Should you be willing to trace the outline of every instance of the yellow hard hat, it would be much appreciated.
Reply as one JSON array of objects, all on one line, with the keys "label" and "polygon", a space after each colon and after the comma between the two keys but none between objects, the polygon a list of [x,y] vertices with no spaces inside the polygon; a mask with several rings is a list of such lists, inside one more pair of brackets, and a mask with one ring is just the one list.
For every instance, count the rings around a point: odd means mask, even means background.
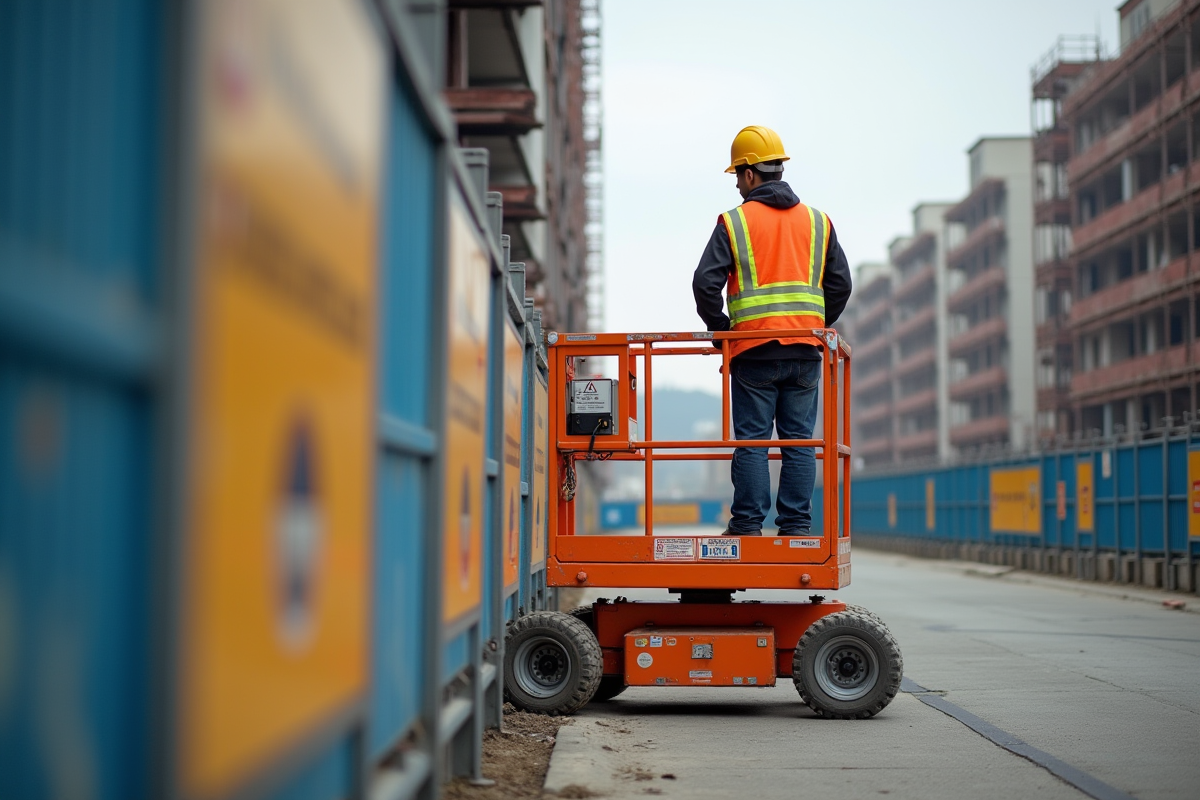
[{"label": "yellow hard hat", "polygon": [[733,174],[738,166],[757,164],[763,162],[778,160],[785,161],[790,159],[785,152],[779,135],[773,130],[767,127],[754,125],[743,128],[736,136],[731,147],[731,164],[724,172]]}]

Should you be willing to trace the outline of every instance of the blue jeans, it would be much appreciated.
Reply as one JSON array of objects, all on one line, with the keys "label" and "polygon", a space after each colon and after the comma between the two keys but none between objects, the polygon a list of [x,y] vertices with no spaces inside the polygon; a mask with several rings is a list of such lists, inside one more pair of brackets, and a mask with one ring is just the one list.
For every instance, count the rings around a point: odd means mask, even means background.
[{"label": "blue jeans", "polygon": [[[744,358],[733,361],[731,367],[731,399],[734,434],[737,439],[770,439],[773,425],[781,439],[807,439],[813,437],[822,362],[795,359],[775,360],[749,360]],[[755,534],[760,532],[771,505],[771,491],[767,448],[736,448],[732,459],[731,476],[734,490],[729,531],[734,534]],[[776,524],[783,536],[811,530],[811,501],[815,478],[815,456],[813,448],[782,448],[782,462],[778,495]]]}]

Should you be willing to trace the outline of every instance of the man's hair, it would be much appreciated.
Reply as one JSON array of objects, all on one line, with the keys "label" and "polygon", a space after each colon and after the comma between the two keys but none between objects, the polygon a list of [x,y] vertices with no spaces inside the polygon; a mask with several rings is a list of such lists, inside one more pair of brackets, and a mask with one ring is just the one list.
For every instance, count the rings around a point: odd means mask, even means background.
[{"label": "man's hair", "polygon": [[763,181],[774,181],[781,180],[783,175],[782,160],[774,160],[761,163],[764,165],[779,166],[778,171],[765,171],[759,168],[761,165],[740,165],[735,168],[739,178],[744,170],[753,169]]}]

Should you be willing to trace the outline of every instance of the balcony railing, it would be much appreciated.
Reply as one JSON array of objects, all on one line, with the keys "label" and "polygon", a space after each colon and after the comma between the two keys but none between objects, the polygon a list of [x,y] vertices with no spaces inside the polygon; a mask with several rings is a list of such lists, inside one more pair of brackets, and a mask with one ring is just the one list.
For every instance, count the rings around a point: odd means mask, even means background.
[{"label": "balcony railing", "polygon": [[1007,372],[1003,366],[996,366],[978,371],[950,384],[949,391],[951,399],[958,400],[964,400],[1005,386],[1007,382]]},{"label": "balcony railing", "polygon": [[932,325],[935,318],[935,308],[932,304],[895,325],[891,335],[891,340],[899,340],[907,337],[925,327]]},{"label": "balcony railing", "polygon": [[912,394],[895,401],[894,408],[896,416],[901,416],[925,409],[936,408],[937,398],[937,391],[934,386],[929,389]]},{"label": "balcony railing", "polygon": [[882,437],[861,437],[861,441],[855,441],[853,448],[855,454],[865,457],[876,456],[884,454],[890,454],[893,444],[892,440],[890,436]]},{"label": "balcony railing", "polygon": [[913,352],[893,366],[893,374],[898,377],[924,369],[936,363],[936,351],[931,339],[928,346],[919,351]]},{"label": "balcony railing", "polygon": [[935,271],[933,263],[924,266],[908,276],[896,286],[893,292],[893,302],[900,303],[915,294],[919,290],[925,288],[929,289],[928,301],[931,306],[935,300],[933,295]]},{"label": "balcony railing", "polygon": [[1009,432],[1009,418],[1005,415],[996,415],[989,417],[974,420],[951,427],[950,432],[951,443],[957,446],[964,446],[992,442],[998,442],[1007,440]]},{"label": "balcony railing", "polygon": [[1183,373],[1192,367],[1188,358],[1191,345],[1182,344],[1147,355],[1130,358],[1114,364],[1085,372],[1076,372],[1071,379],[1071,396],[1073,400],[1097,394],[1117,391],[1145,384],[1158,385],[1160,381]]},{"label": "balcony railing", "polygon": [[1182,284],[1188,276],[1188,256],[1182,256],[1169,263],[1162,269],[1145,272],[1126,280],[1115,283],[1074,302],[1069,315],[1070,325],[1082,325],[1097,319],[1110,317],[1120,310],[1134,306],[1150,298],[1160,296],[1178,282]]},{"label": "balcony railing", "polygon": [[[1140,141],[1157,126],[1160,120],[1175,114],[1185,103],[1189,104],[1200,92],[1200,68],[1195,68],[1185,81],[1180,79],[1163,93],[1161,102],[1151,102],[1075,157],[1070,160],[1068,167],[1068,178],[1072,185],[1078,185],[1078,180],[1083,180],[1108,165],[1109,161],[1116,161],[1124,156],[1129,146]],[[1184,98],[1183,91],[1185,86],[1193,87],[1189,97]]]},{"label": "balcony railing", "polygon": [[912,451],[923,451],[936,450],[937,444],[937,429],[930,429],[896,437],[895,446],[901,458],[908,456],[919,455],[924,453],[916,453]]},{"label": "balcony railing", "polygon": [[1003,193],[1004,187],[1004,181],[997,178],[982,178],[966,198],[947,211],[944,218],[948,222],[966,222],[974,206],[980,203],[983,198],[991,195]]},{"label": "balcony railing", "polygon": [[975,252],[987,244],[1003,240],[1005,233],[1004,219],[998,216],[992,216],[982,222],[972,230],[961,244],[948,252],[946,258],[947,264],[952,267],[962,262]]},{"label": "balcony railing", "polygon": [[856,370],[873,357],[891,347],[894,341],[894,336],[888,332],[865,341],[860,340],[854,343],[853,355],[856,362]]},{"label": "balcony railing", "polygon": [[988,341],[1004,336],[1007,330],[1007,322],[1005,316],[998,315],[981,322],[956,335],[949,338],[948,350],[951,355],[957,355],[970,352]]},{"label": "balcony railing", "polygon": [[905,247],[892,255],[892,262],[898,265],[904,264],[924,254],[931,249],[935,241],[935,235],[929,231],[925,231],[915,236]]},{"label": "balcony railing", "polygon": [[995,265],[977,274],[963,284],[948,297],[947,305],[950,311],[957,310],[972,300],[988,291],[1006,285],[1006,271],[999,266]]},{"label": "balcony railing", "polygon": [[889,383],[891,379],[892,375],[890,368],[883,368],[860,377],[856,376],[853,383],[853,390],[856,396],[860,397],[868,393]]},{"label": "balcony railing", "polygon": [[446,102],[454,113],[456,122],[463,133],[480,135],[493,134],[522,134],[540,126],[536,113],[537,95],[529,88],[472,87],[468,88],[451,88],[445,90]]},{"label": "balcony railing", "polygon": [[1115,205],[1084,224],[1072,229],[1073,253],[1085,255],[1097,245],[1112,241],[1118,234],[1146,220],[1161,209],[1182,199],[1186,192],[1195,192],[1200,181],[1200,161],[1196,161],[1186,170],[1180,170],[1145,188],[1126,202]]},{"label": "balcony railing", "polygon": [[893,412],[893,404],[889,399],[874,405],[859,408],[855,410],[855,416],[856,420],[859,425],[865,425],[890,417]]}]

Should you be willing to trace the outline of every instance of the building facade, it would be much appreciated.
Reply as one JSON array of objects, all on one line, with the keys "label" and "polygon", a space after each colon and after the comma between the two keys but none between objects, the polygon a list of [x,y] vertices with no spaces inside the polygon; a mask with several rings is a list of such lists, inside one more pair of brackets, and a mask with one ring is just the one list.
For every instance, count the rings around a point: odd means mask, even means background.
[{"label": "building facade", "polygon": [[948,405],[948,344],[945,296],[947,283],[945,214],[953,206],[948,203],[922,203],[913,210],[913,234],[893,243],[889,255],[893,270],[892,313],[894,404],[895,457],[901,461],[944,458],[950,456]]},{"label": "building facade", "polygon": [[547,329],[584,330],[604,324],[600,245],[602,238],[599,91],[599,0],[450,0],[446,33],[446,99],[456,118],[461,146],[489,149],[491,190],[503,196],[503,231],[510,237],[511,259],[526,264],[526,279]]},{"label": "building facade", "polygon": [[1196,205],[1200,185],[1200,1],[1162,2],[1140,0],[1120,6],[1122,50],[1117,57],[1094,65],[1062,99],[1062,122],[1069,131],[1071,155],[1067,165],[1073,248],[1070,260],[1073,294],[1065,320],[1073,360],[1065,411],[1071,431],[1108,434],[1161,427],[1164,418],[1196,412],[1198,374],[1195,342],[1199,264],[1195,255],[1200,234]]},{"label": "building facade", "polygon": [[1074,289],[1074,271],[1070,259],[1072,248],[1071,224],[1072,218],[1068,174],[1071,146],[1070,132],[1062,113],[1064,99],[1102,58],[1102,48],[1097,36],[1062,37],[1032,71],[1032,106],[1034,190],[1034,244],[1037,435],[1041,442],[1073,432],[1074,424],[1070,408],[1070,384],[1074,362],[1074,348],[1069,325],[1069,315]]},{"label": "building facade", "polygon": [[894,354],[892,335],[893,314],[891,301],[893,278],[892,266],[882,263],[868,263],[857,266],[854,284],[856,288],[844,317],[837,326],[852,344],[852,443],[857,463],[866,467],[892,463],[895,457],[893,362]]},{"label": "building facade", "polygon": [[946,212],[948,243],[947,270],[949,441],[957,451],[999,446],[1022,450],[1033,442],[1036,419],[1033,300],[1034,293],[1032,231],[1033,227],[1032,150],[1030,137],[983,137],[969,151],[970,190],[968,196]]}]

